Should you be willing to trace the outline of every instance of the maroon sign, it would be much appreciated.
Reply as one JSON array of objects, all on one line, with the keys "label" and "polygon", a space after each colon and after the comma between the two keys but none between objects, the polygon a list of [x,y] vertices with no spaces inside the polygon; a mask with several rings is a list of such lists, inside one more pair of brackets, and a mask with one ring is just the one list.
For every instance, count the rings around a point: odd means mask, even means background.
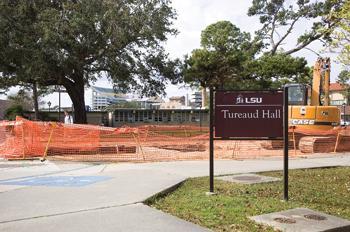
[{"label": "maroon sign", "polygon": [[215,137],[227,138],[234,137],[250,138],[255,137],[283,137],[283,92],[272,91],[270,92],[231,92],[217,91],[215,94]]}]

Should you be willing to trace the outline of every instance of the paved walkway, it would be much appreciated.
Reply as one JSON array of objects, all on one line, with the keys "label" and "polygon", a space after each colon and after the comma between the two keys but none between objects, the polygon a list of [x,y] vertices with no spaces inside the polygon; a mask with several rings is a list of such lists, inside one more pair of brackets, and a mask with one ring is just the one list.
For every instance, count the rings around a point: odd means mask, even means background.
[{"label": "paved walkway", "polygon": [[[134,163],[101,164],[52,162],[24,161],[8,162],[0,159],[0,203],[1,207],[0,222],[0,231],[117,231],[209,231],[206,229],[151,208],[142,204],[145,199],[177,184],[189,177],[208,176],[209,161],[188,161],[133,164]],[[283,169],[282,159],[261,159],[263,160],[225,161],[215,161],[215,175],[266,171]],[[290,168],[322,167],[331,166],[350,166],[350,153],[335,156],[331,154],[322,157],[303,159],[290,159]],[[54,181],[54,185],[47,186],[47,180]]]}]

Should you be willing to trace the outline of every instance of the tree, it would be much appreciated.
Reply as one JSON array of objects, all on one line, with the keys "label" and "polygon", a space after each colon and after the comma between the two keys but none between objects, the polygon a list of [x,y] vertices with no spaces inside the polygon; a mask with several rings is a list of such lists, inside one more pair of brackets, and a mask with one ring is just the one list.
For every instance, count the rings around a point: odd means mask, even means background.
[{"label": "tree", "polygon": [[335,31],[334,30],[333,37],[332,48],[338,49],[339,53],[339,61],[345,66],[349,66],[350,64],[350,2],[346,1],[343,7],[340,12],[336,13],[334,16],[336,19],[340,21],[339,26]]},{"label": "tree", "polygon": [[304,58],[295,58],[290,55],[279,53],[272,54],[268,53],[261,54],[262,43],[257,40],[252,40],[249,33],[241,32],[239,28],[227,21],[221,21],[208,26],[202,33],[201,38],[202,48],[193,50],[191,56],[186,58],[183,71],[185,82],[205,88],[211,86],[223,88],[238,89],[258,89],[279,88],[284,84],[288,82],[309,83],[311,78],[310,71]]},{"label": "tree", "polygon": [[311,85],[312,81],[312,72],[311,68],[307,66],[307,61],[303,58],[298,57],[294,57],[281,53],[277,53],[273,55],[269,53],[267,53],[252,62],[249,67],[249,71],[251,76],[252,83],[250,83],[250,88],[259,89],[263,89],[274,88],[272,89],[280,88],[287,83],[300,83],[307,84]]},{"label": "tree", "polygon": [[[256,33],[259,38],[264,41],[266,48],[270,54],[276,54],[279,50],[285,54],[292,54],[306,47],[313,42],[317,40],[330,41],[331,32],[337,27],[339,20],[333,17],[335,13],[340,11],[344,3],[344,0],[325,0],[321,1],[299,0],[295,1],[277,0],[253,0],[252,6],[248,9],[248,16],[259,16],[260,22],[262,24],[262,28]],[[282,47],[283,43],[294,34],[296,35],[295,29],[298,24],[307,24],[306,19],[312,22],[311,28],[303,33],[297,36],[297,43],[290,50],[284,50]]]},{"label": "tree", "polygon": [[16,94],[14,94],[7,96],[7,99],[11,101],[11,103],[10,107],[5,110],[4,114],[4,118],[8,120],[15,120],[17,115],[18,116],[24,116],[25,111],[28,111],[33,109],[33,100],[29,93],[24,89],[20,89]]},{"label": "tree", "polygon": [[342,70],[339,74],[337,80],[338,83],[344,88],[343,95],[347,100],[347,104],[349,104],[350,102],[350,71],[346,70]]},{"label": "tree", "polygon": [[178,61],[169,60],[162,46],[168,35],[176,34],[176,30],[171,27],[175,14],[168,0],[136,0],[114,1],[107,0],[97,1],[84,0],[80,1],[39,1],[17,1],[5,0],[0,3],[0,28],[2,32],[0,36],[0,74],[2,79],[8,83],[18,84],[19,82],[30,83],[36,83],[42,86],[61,85],[65,87],[74,105],[74,120],[78,123],[86,123],[86,117],[84,95],[84,88],[104,75],[112,81],[115,89],[122,92],[137,90],[143,95],[153,96],[159,93],[164,94],[165,84],[168,79],[176,84],[180,77],[177,69]]},{"label": "tree", "polygon": [[16,116],[19,116],[24,117],[24,111],[26,110],[24,110],[22,105],[20,105],[14,104],[16,105],[11,105],[10,107],[5,110],[4,114],[4,118],[8,120],[12,120],[12,121],[16,119]]},{"label": "tree", "polygon": [[34,105],[33,100],[29,92],[24,89],[20,89],[16,94],[14,94],[7,96],[7,99],[10,100],[12,105],[17,105],[21,106],[23,110],[29,111],[33,109]]},{"label": "tree", "polygon": [[260,48],[260,44],[252,41],[249,33],[241,32],[240,29],[228,21],[220,21],[210,25],[202,31],[201,38],[201,47],[203,48],[193,50],[190,57],[186,57],[183,68],[183,73],[185,81],[194,85],[200,86],[204,88],[211,86],[222,87],[225,85],[227,86],[228,82],[238,88],[242,84],[243,79],[246,75],[246,66]]},{"label": "tree", "polygon": [[[33,59],[35,57],[33,47],[35,47],[37,42],[40,38],[34,26],[36,13],[32,6],[34,6],[33,2],[24,3],[21,8],[14,10],[13,7],[20,5],[13,2],[4,1],[0,3],[0,16],[1,20],[0,27],[2,30],[0,37],[1,44],[0,46],[2,51],[0,54],[0,87],[4,89],[17,85],[21,87],[23,92],[25,89],[26,91],[31,90],[34,104],[35,114],[35,118],[38,119],[39,112],[38,105],[38,100],[40,93],[38,93],[38,84],[34,73],[33,66],[37,60]],[[15,26],[14,30],[10,29]],[[42,91],[45,88],[41,88]]]}]

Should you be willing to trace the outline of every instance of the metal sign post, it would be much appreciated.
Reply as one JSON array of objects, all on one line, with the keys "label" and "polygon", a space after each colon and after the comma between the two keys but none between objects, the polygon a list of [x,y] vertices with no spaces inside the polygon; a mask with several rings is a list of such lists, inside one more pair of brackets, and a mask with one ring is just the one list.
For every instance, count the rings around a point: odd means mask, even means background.
[{"label": "metal sign post", "polygon": [[283,173],[284,187],[284,200],[287,201],[288,201],[288,172],[289,166],[288,162],[289,160],[288,153],[289,148],[288,129],[289,125],[288,124],[288,87],[285,87],[284,90],[283,98],[284,112],[283,132],[284,148],[284,169]]},{"label": "metal sign post", "polygon": [[[214,90],[210,88],[210,152],[209,166],[210,188],[210,193],[214,193],[214,140],[284,140],[284,199],[288,201],[288,87],[283,90],[253,91],[248,90],[244,91],[230,91]],[[265,128],[268,124],[268,129]]]},{"label": "metal sign post", "polygon": [[213,114],[214,116],[213,111],[214,110],[213,103],[214,105],[213,97],[214,99],[213,92],[213,88],[210,88],[210,128],[210,160],[209,164],[210,176],[210,193],[213,193],[214,191],[214,135]]}]

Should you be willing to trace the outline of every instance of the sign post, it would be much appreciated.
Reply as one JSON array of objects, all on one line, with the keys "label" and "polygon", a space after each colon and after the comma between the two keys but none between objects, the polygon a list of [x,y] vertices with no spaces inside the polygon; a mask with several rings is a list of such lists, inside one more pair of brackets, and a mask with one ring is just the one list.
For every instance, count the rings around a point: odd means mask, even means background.
[{"label": "sign post", "polygon": [[283,100],[284,108],[283,132],[284,148],[284,169],[283,173],[284,187],[284,200],[287,201],[288,201],[288,171],[289,167],[288,160],[289,162],[288,153],[289,144],[288,133],[288,87],[285,87],[284,90]]},{"label": "sign post", "polygon": [[279,90],[259,91],[229,91],[213,90],[211,87],[210,92],[210,180],[210,192],[214,193],[214,140],[284,140],[284,199],[288,201],[288,88],[285,88],[284,91]]},{"label": "sign post", "polygon": [[210,193],[214,193],[214,132],[213,115],[214,115],[213,108],[213,97],[214,99],[213,92],[214,92],[212,88],[210,88],[210,146],[210,160],[209,164],[210,174]]}]

